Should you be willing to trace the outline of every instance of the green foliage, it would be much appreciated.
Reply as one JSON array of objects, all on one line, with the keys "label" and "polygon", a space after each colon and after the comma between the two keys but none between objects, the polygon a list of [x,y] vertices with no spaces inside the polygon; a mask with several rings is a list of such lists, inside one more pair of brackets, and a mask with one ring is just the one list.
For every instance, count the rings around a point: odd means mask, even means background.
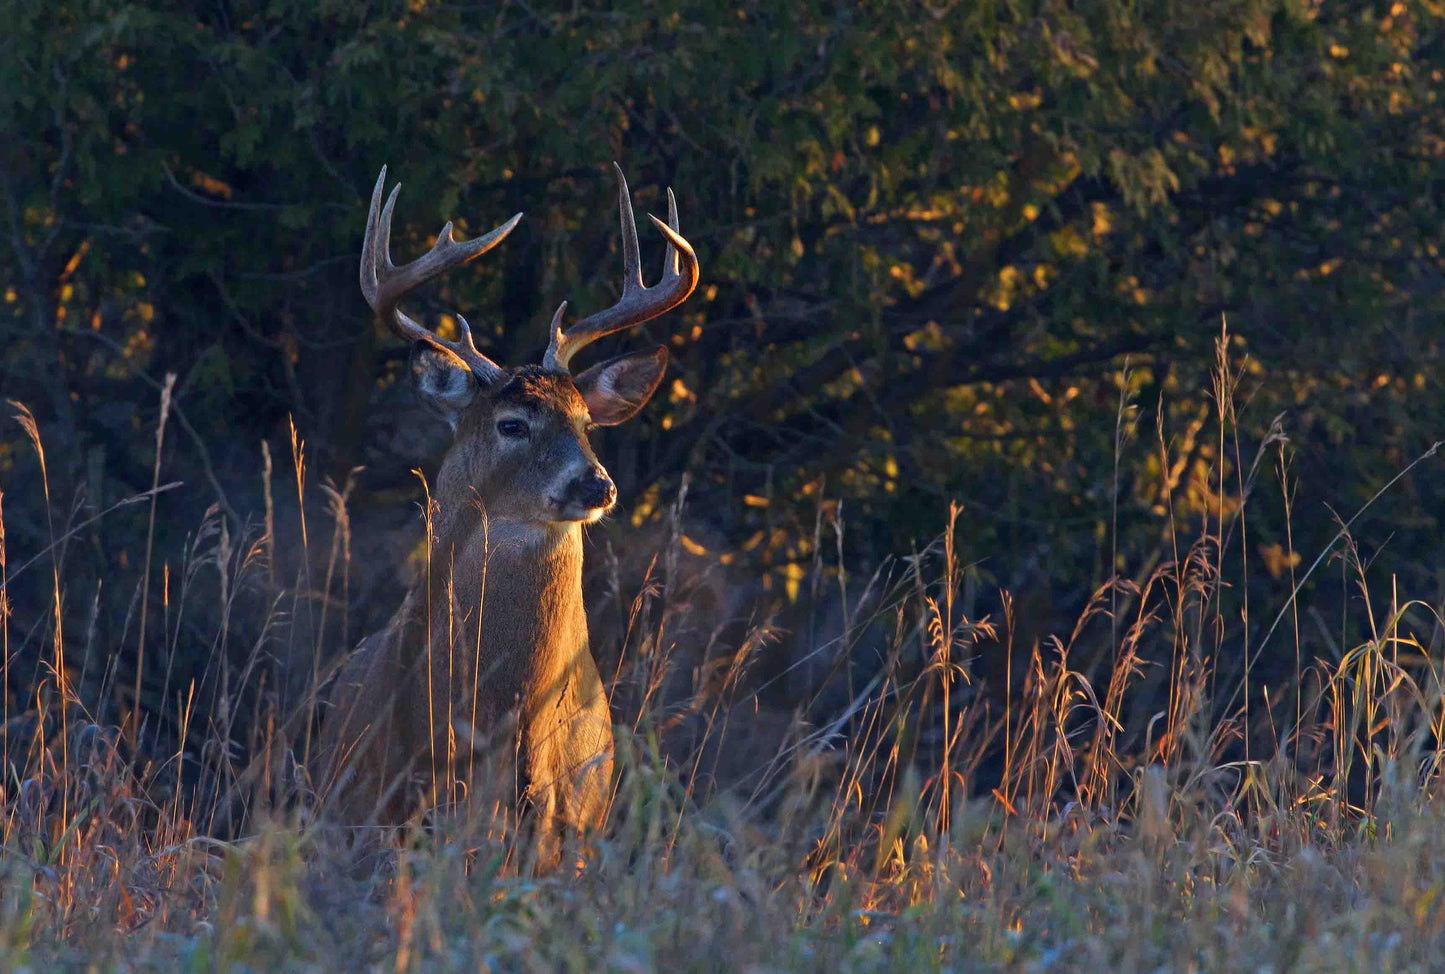
[{"label": "green foliage", "polygon": [[[382,163],[405,184],[394,247],[399,256],[418,253],[446,218],[477,234],[520,208],[529,215],[500,252],[438,287],[422,312],[466,311],[488,351],[511,363],[538,355],[548,312],[563,298],[585,311],[611,300],[618,266],[608,161],[625,165],[639,208],[657,211],[670,184],[704,268],[703,286],[684,311],[645,329],[672,347],[676,380],[642,422],[602,444],[637,523],[659,519],[684,476],[711,535],[782,605],[813,558],[815,520],[844,508],[853,554],[869,564],[929,535],[949,497],[967,500],[965,552],[989,582],[1046,588],[1075,608],[1118,568],[1144,571],[1166,552],[1167,523],[1241,505],[1244,467],[1281,412],[1309,525],[1291,549],[1317,550],[1332,534],[1326,510],[1349,511],[1439,435],[1440,181],[1445,172],[1440,3],[1178,0],[932,5],[920,3],[441,4],[68,2],[50,6],[7,0],[0,76],[0,185],[4,198],[0,372],[6,395],[32,403],[45,425],[59,497],[84,492],[95,509],[149,486],[158,382],[176,371],[176,405],[192,430],[172,436],[167,474],[229,492],[228,511],[257,510],[256,445],[295,417],[323,474],[371,464],[361,496],[411,482],[364,418],[402,351],[376,333],[354,283],[365,198]],[[1415,478],[1371,512],[1382,539],[1398,528],[1380,570],[1433,574],[1439,503],[1433,478]],[[1222,316],[1249,405],[1229,423],[1232,443],[1200,435]],[[29,461],[15,448],[0,456],[15,529],[39,544],[41,521],[17,516]],[[87,555],[104,576],[142,526],[124,511]],[[1286,544],[1282,512],[1271,509],[1243,552]],[[1160,439],[1178,453],[1178,467],[1160,469]],[[1262,583],[1276,597],[1288,590],[1278,572]]]}]

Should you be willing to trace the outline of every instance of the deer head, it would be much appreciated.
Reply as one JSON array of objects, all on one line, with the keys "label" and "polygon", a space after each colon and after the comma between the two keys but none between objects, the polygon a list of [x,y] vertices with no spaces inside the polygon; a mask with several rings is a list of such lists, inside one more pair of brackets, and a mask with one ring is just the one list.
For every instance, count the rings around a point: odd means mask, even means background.
[{"label": "deer head", "polygon": [[400,300],[418,286],[488,251],[506,237],[522,218],[520,213],[482,237],[466,242],[455,241],[449,220],[427,254],[398,268],[389,254],[390,230],[399,184],[381,206],[386,170],[381,170],[372,197],[361,261],[361,288],[370,305],[398,336],[411,343],[410,374],[421,397],[452,426],[456,437],[438,475],[437,497],[464,498],[475,490],[491,519],[527,523],[594,522],[615,504],[616,488],[587,441],[590,428],[620,424],[635,415],[658,388],[667,363],[666,348],[623,354],[573,375],[569,366],[576,352],[601,337],[657,317],[683,302],[698,282],[699,268],[693,249],[680,234],[675,200],[668,190],[668,223],[649,217],[668,242],[661,281],[651,287],[643,286],[631,197],[621,169],[617,166],[624,265],[623,291],[617,303],[562,330],[566,301],[557,309],[550,326],[548,347],[541,364],[504,368],[476,349],[467,319],[456,314],[460,337],[450,342],[425,328],[398,307]]}]

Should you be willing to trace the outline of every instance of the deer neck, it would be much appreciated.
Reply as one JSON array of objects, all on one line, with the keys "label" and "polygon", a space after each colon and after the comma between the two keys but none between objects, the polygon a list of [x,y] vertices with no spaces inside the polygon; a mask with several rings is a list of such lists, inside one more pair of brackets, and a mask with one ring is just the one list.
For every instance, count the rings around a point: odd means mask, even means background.
[{"label": "deer neck", "polygon": [[520,703],[528,707],[538,688],[552,684],[588,647],[586,615],[582,597],[582,545],[580,524],[521,524],[510,522],[488,522],[470,507],[439,524],[438,538],[432,549],[427,580],[414,589],[403,609],[411,653],[426,653],[429,632],[433,673],[449,655],[447,683],[470,696],[471,673],[477,673],[476,686],[492,711],[505,711]]}]

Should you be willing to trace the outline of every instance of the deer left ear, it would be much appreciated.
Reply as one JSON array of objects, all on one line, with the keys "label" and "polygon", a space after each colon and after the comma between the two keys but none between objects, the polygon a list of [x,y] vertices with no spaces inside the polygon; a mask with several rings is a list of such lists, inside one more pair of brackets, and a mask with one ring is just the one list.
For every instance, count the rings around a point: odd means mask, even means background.
[{"label": "deer left ear", "polygon": [[668,356],[665,348],[659,346],[655,351],[625,354],[591,367],[575,378],[575,384],[587,404],[593,423],[603,426],[617,425],[630,419],[647,403],[658,387],[666,368]]}]

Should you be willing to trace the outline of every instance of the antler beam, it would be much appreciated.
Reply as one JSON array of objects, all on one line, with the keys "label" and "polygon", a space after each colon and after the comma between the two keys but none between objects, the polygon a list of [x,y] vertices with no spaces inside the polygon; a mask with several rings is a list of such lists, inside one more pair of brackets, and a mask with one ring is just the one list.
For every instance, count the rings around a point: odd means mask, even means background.
[{"label": "antler beam", "polygon": [[449,220],[441,230],[434,245],[427,254],[400,267],[393,265],[389,249],[393,213],[401,185],[394,187],[383,208],[380,203],[387,172],[385,165],[379,174],[372,196],[360,264],[360,283],[363,294],[372,308],[401,339],[410,342],[421,340],[443,348],[458,356],[481,380],[488,381],[501,376],[504,370],[474,347],[469,325],[463,316],[456,314],[461,336],[457,341],[444,340],[399,309],[399,300],[422,284],[483,254],[499,243],[516,227],[522,216],[520,212],[484,236],[465,242],[455,240],[452,233],[453,224]]},{"label": "antler beam", "polygon": [[676,204],[672,191],[668,190],[668,220],[666,224],[649,214],[649,218],[668,241],[661,280],[651,287],[643,285],[636,225],[628,186],[620,166],[614,163],[619,183],[619,205],[624,261],[623,293],[615,305],[581,320],[564,334],[560,326],[563,305],[553,319],[548,347],[543,360],[543,367],[555,371],[568,372],[571,359],[578,350],[602,337],[659,316],[684,302],[699,280],[699,264],[692,247],[680,234]]}]

